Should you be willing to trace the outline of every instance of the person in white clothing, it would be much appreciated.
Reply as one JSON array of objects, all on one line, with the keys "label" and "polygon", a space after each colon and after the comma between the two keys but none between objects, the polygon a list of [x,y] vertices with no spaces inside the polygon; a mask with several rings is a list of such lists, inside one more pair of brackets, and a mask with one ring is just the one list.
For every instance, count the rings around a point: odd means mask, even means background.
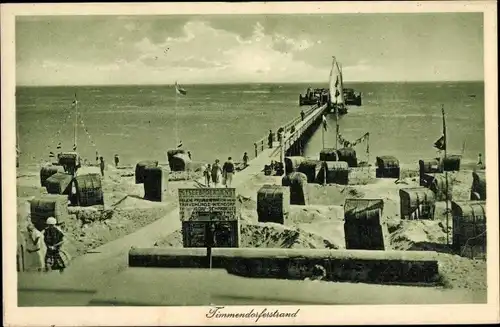
[{"label": "person in white clothing", "polygon": [[25,244],[24,269],[27,271],[43,271],[44,267],[44,261],[46,249],[42,232],[36,229],[32,223],[30,222],[27,227],[24,239]]}]

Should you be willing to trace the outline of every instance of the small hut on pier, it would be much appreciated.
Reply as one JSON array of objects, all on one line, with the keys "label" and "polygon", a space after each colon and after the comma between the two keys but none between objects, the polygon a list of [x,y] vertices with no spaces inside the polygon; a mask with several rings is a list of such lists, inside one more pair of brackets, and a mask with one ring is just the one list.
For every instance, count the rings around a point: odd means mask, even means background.
[{"label": "small hut on pier", "polygon": [[400,178],[400,168],[399,161],[396,157],[392,156],[380,156],[376,158],[377,169],[376,167],[376,178]]},{"label": "small hut on pier", "polygon": [[357,167],[358,163],[356,155],[356,151],[353,149],[355,148],[347,147],[345,148],[337,149],[338,161],[343,161],[348,163],[349,167]]},{"label": "small hut on pier", "polygon": [[382,199],[346,199],[344,207],[344,228],[346,245],[346,249],[384,250],[385,248],[382,228],[380,223],[382,215],[384,203]]},{"label": "small hut on pier", "polygon": [[483,171],[477,171],[472,173],[473,179],[471,190],[471,195],[470,199],[473,200],[486,200],[486,181],[485,172]]},{"label": "small hut on pier", "polygon": [[306,175],[302,173],[298,172],[294,172],[287,175],[282,178],[282,186],[289,187],[290,191],[290,204],[297,205],[308,205],[308,197],[307,186],[308,184]]},{"label": "small hut on pier", "polygon": [[416,219],[428,219],[433,220],[435,211],[435,196],[433,192],[429,189],[424,187],[417,187],[413,188],[408,188],[400,189],[399,193],[400,197],[400,209],[401,219],[413,220]]},{"label": "small hut on pier", "polygon": [[486,201],[465,201],[463,202],[452,202],[453,230],[453,248],[459,255],[471,258],[486,258]]}]

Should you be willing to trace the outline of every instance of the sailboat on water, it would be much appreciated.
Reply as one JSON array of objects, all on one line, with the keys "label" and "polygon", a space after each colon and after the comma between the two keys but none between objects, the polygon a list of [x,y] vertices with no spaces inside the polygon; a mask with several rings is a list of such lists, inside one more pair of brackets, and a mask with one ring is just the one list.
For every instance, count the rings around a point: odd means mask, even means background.
[{"label": "sailboat on water", "polygon": [[329,87],[330,99],[329,104],[330,108],[330,112],[339,115],[343,115],[347,113],[347,108],[345,102],[343,88],[343,79],[342,72],[340,68],[339,63],[334,55],[331,68],[329,80]]}]

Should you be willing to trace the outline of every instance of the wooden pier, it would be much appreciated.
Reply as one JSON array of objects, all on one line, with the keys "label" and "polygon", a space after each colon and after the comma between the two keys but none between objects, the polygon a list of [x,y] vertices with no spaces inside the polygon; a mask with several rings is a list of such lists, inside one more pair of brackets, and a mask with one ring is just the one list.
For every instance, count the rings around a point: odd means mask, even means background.
[{"label": "wooden pier", "polygon": [[[303,121],[300,116],[288,122],[282,126],[286,132],[284,135],[282,144],[277,141],[273,143],[273,149],[275,150],[266,153],[265,150],[269,149],[268,142],[268,134],[256,142],[254,143],[255,153],[255,160],[260,156],[267,156],[269,159],[278,157],[280,154],[281,147],[283,147],[283,152],[287,155],[302,155],[303,149],[304,146],[315,131],[317,127],[322,121],[322,115],[327,113],[328,105],[325,104],[321,106],[315,105],[305,111],[305,116]],[[294,129],[294,133],[290,133],[290,129]]]},{"label": "wooden pier", "polygon": [[[239,193],[244,193],[244,189],[238,189],[238,187],[242,185],[254,176],[262,172],[264,166],[270,164],[271,160],[280,161],[282,156],[289,155],[302,155],[304,146],[305,145],[321,123],[323,114],[326,114],[328,107],[326,104],[321,106],[313,106],[305,111],[304,120],[299,116],[281,126],[288,132],[283,137],[282,142],[277,142],[276,137],[271,149],[268,144],[268,134],[254,143],[255,151],[255,157],[248,162],[248,166],[243,170],[236,173],[233,178],[232,187],[237,188],[238,190]],[[204,185],[205,181],[203,177],[195,182],[195,186],[200,185]],[[294,132],[290,133],[291,128],[294,127]]]}]

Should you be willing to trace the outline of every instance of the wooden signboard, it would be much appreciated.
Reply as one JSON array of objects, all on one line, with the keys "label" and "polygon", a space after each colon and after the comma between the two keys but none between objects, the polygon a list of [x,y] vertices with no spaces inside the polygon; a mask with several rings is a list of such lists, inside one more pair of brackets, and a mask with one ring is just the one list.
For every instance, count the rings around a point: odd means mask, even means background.
[{"label": "wooden signboard", "polygon": [[231,221],[201,220],[194,220],[190,221],[182,221],[183,241],[183,246],[187,248],[194,247],[218,248],[222,247],[229,248],[239,247],[239,221],[235,220]]},{"label": "wooden signboard", "polygon": [[[188,189],[178,189],[180,217],[181,221],[208,220],[233,221],[238,219],[236,211],[236,193],[234,188],[192,188]],[[211,214],[212,218],[207,219]]]}]

